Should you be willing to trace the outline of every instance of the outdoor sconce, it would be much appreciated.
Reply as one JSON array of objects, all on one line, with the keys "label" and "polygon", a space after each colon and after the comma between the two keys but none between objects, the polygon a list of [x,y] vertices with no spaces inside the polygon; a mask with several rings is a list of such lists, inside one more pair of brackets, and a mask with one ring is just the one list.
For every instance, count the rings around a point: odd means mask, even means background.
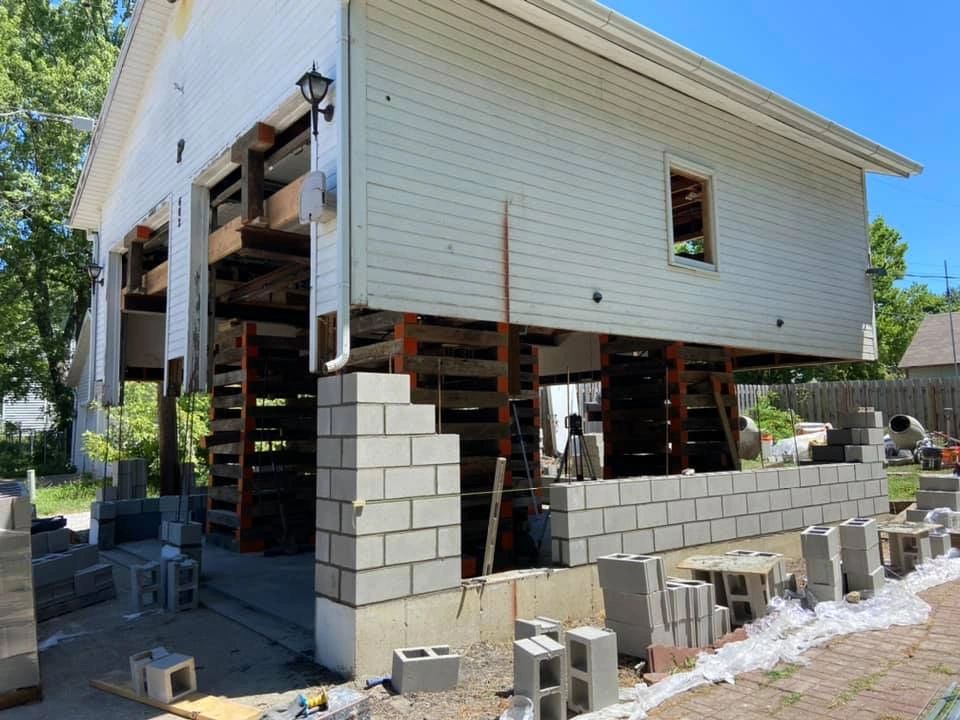
[{"label": "outdoor sconce", "polygon": [[[297,83],[305,100],[311,105],[312,124],[314,137],[318,136],[318,116],[320,112],[319,105],[327,94],[333,80],[324,76],[316,70],[315,62],[313,68],[302,76]],[[331,103],[321,110],[325,121],[332,122],[334,115],[334,107]]]},{"label": "outdoor sconce", "polygon": [[886,268],[880,267],[870,267],[865,270],[865,274],[871,277],[884,277],[888,274]]},{"label": "outdoor sconce", "polygon": [[92,262],[86,266],[86,271],[93,285],[104,285],[104,280],[101,276],[103,267],[95,262]]}]

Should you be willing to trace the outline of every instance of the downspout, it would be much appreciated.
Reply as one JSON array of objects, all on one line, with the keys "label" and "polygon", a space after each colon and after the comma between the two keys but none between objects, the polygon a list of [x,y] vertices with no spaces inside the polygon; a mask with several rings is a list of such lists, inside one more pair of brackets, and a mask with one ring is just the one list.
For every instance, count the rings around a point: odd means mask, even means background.
[{"label": "downspout", "polygon": [[338,136],[337,181],[337,215],[336,224],[337,246],[337,356],[322,365],[323,374],[335,373],[345,367],[350,356],[351,262],[350,176],[350,131],[349,18],[349,0],[340,0],[337,16],[337,34],[338,52],[336,82],[336,113]]}]

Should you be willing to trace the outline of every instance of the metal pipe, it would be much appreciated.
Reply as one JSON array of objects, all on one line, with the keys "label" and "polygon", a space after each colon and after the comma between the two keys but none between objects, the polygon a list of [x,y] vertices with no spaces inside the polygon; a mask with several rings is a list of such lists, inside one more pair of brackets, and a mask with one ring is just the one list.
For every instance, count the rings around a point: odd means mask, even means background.
[{"label": "metal pipe", "polygon": [[[351,270],[350,169],[350,140],[349,9],[349,0],[340,0],[337,16],[338,55],[336,81],[336,113],[338,137],[337,184],[337,295],[338,299],[337,316],[338,354],[331,360],[323,364],[322,371],[326,375],[339,371],[347,364],[350,353]],[[317,352],[315,346],[311,350]]]}]

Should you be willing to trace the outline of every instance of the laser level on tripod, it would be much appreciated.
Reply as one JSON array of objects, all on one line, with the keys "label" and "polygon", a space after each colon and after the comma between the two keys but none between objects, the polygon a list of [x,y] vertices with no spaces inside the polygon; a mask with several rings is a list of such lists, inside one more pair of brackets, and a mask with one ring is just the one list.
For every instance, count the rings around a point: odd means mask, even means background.
[{"label": "laser level on tripod", "polygon": [[583,429],[583,419],[581,415],[575,413],[568,415],[565,419],[565,423],[568,433],[557,478],[563,477],[568,467],[568,463],[571,457],[572,450],[573,470],[577,481],[583,481],[585,477],[585,468],[589,473],[589,479],[596,481],[597,477],[592,461],[586,451]]}]

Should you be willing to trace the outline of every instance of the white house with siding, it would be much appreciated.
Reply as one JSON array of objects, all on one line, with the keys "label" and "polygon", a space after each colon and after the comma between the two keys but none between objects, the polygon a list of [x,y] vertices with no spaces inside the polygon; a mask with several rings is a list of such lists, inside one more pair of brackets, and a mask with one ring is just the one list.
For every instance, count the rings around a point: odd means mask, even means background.
[{"label": "white house with siding", "polygon": [[[285,407],[296,407],[313,374],[369,370],[409,373],[413,401],[434,404],[443,429],[459,434],[463,575],[477,574],[486,530],[486,506],[465,496],[489,490],[497,456],[510,455],[506,486],[522,477],[515,435],[526,436],[538,482],[539,387],[571,378],[603,381],[604,465],[609,478],[668,471],[736,468],[736,408],[728,405],[735,369],[876,359],[865,174],[908,177],[922,171],[919,164],[744,78],[589,0],[143,0],[136,7],[71,208],[70,225],[89,231],[104,283],[95,288],[83,381],[84,397],[115,405],[125,378],[163,382],[167,392],[251,393],[240,410],[223,398],[212,426],[208,543],[222,529],[239,550],[261,547],[271,531],[262,512],[248,522],[245,483],[269,482],[244,458],[261,439],[292,436],[246,421],[256,392],[283,394],[270,373],[284,367]],[[498,563],[520,564],[515,537],[530,504],[506,499],[498,532]],[[332,81],[315,128],[297,81],[311,68]],[[335,666],[358,669],[357,653],[334,657]],[[331,574],[318,546],[318,585]],[[637,375],[626,389],[609,379],[628,375],[633,364]],[[332,460],[315,452],[319,477]],[[643,435],[642,448],[623,445]]]}]

